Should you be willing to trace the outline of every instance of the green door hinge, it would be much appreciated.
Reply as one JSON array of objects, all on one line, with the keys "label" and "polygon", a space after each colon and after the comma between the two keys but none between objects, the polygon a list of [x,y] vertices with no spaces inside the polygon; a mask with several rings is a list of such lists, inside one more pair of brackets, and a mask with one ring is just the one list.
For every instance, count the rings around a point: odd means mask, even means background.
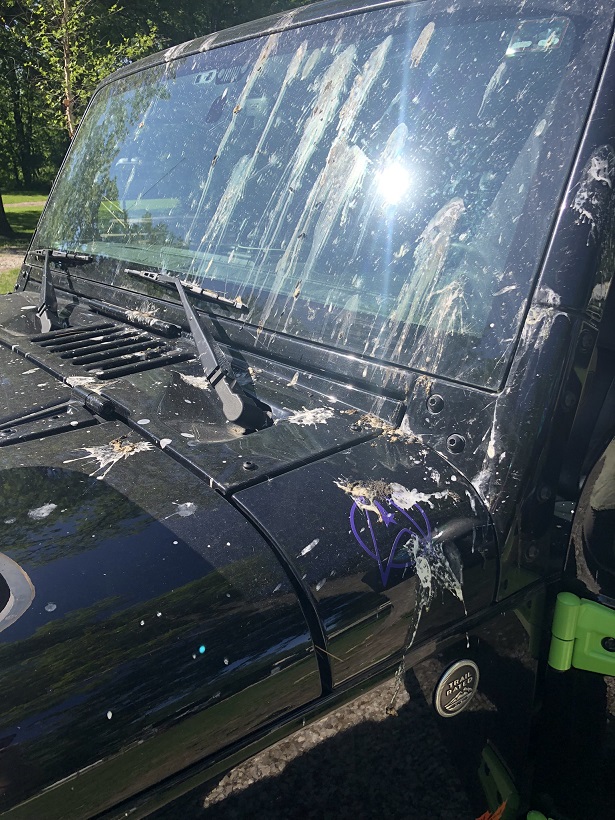
[{"label": "green door hinge", "polygon": [[552,628],[552,635],[548,661],[549,665],[556,670],[565,671],[572,667],[604,675],[615,676],[615,610],[603,605],[586,599],[582,599],[569,592],[561,592],[557,596]]}]

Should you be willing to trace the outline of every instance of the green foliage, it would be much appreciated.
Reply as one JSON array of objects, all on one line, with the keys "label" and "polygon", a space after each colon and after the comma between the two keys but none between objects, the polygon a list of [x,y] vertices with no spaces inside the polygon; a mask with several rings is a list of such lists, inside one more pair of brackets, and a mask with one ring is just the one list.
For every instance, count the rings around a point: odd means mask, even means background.
[{"label": "green foliage", "polygon": [[222,3],[218,0],[133,0],[123,6],[114,0],[5,0],[0,6],[0,133],[0,188],[27,188],[52,181],[88,100],[101,79],[117,68],[165,47],[255,18],[305,4],[306,0],[232,0]]},{"label": "green foliage", "polygon": [[102,78],[120,66],[146,55],[159,47],[156,26],[148,19],[144,20],[140,30],[124,35],[109,27],[109,20],[122,11],[117,4],[108,5],[104,0],[46,0],[45,4],[37,0],[22,0],[29,13],[31,22],[25,33],[25,40],[34,59],[30,65],[39,71],[37,85],[49,110],[54,112],[56,124],[64,123],[71,138],[87,101]]}]

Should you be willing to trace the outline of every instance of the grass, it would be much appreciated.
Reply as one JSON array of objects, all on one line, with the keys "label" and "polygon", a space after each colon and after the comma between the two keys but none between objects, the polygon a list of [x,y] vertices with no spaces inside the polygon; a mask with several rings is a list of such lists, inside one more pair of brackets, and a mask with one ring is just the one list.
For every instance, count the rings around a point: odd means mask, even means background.
[{"label": "grass", "polygon": [[19,192],[7,193],[3,193],[2,197],[5,207],[24,202],[38,202],[46,200],[47,196],[47,193],[39,191],[38,192],[30,191],[17,191]]},{"label": "grass", "polygon": [[[46,198],[45,194],[25,192],[3,194],[2,198],[9,223],[15,232],[15,236],[9,238],[0,236],[0,250],[13,247],[25,249],[28,244],[37,224]],[[35,202],[43,204],[32,204]]]},{"label": "grass", "polygon": [[13,291],[16,283],[20,268],[15,268],[7,271],[0,272],[0,295],[4,295]]}]

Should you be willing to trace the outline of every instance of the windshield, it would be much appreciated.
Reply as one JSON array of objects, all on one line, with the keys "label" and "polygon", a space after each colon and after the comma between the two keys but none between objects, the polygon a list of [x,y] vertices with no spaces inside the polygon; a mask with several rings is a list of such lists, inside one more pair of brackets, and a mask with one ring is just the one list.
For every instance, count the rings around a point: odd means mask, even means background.
[{"label": "windshield", "polygon": [[[181,279],[243,301],[249,308],[242,320],[257,330],[268,329],[352,353],[487,387],[497,387],[505,371],[578,135],[592,84],[575,85],[575,66],[595,46],[588,37],[607,39],[606,25],[590,36],[582,17],[524,8],[522,12],[447,9],[439,4],[418,3],[343,17],[241,42],[156,65],[110,83],[98,92],[72,145],[33,244],[93,254],[99,261],[84,274],[119,285],[123,265],[181,273]],[[561,117],[566,105],[574,107],[564,128]]]}]

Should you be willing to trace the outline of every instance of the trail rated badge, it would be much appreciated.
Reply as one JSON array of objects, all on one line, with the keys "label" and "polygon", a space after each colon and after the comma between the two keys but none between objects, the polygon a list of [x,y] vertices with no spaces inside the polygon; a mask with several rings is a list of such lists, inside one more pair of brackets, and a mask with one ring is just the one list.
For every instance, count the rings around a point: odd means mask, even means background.
[{"label": "trail rated badge", "polygon": [[434,697],[434,705],[438,713],[443,717],[452,717],[458,714],[466,708],[476,693],[479,679],[479,670],[476,664],[470,660],[461,660],[450,666],[441,678],[435,690]]}]

